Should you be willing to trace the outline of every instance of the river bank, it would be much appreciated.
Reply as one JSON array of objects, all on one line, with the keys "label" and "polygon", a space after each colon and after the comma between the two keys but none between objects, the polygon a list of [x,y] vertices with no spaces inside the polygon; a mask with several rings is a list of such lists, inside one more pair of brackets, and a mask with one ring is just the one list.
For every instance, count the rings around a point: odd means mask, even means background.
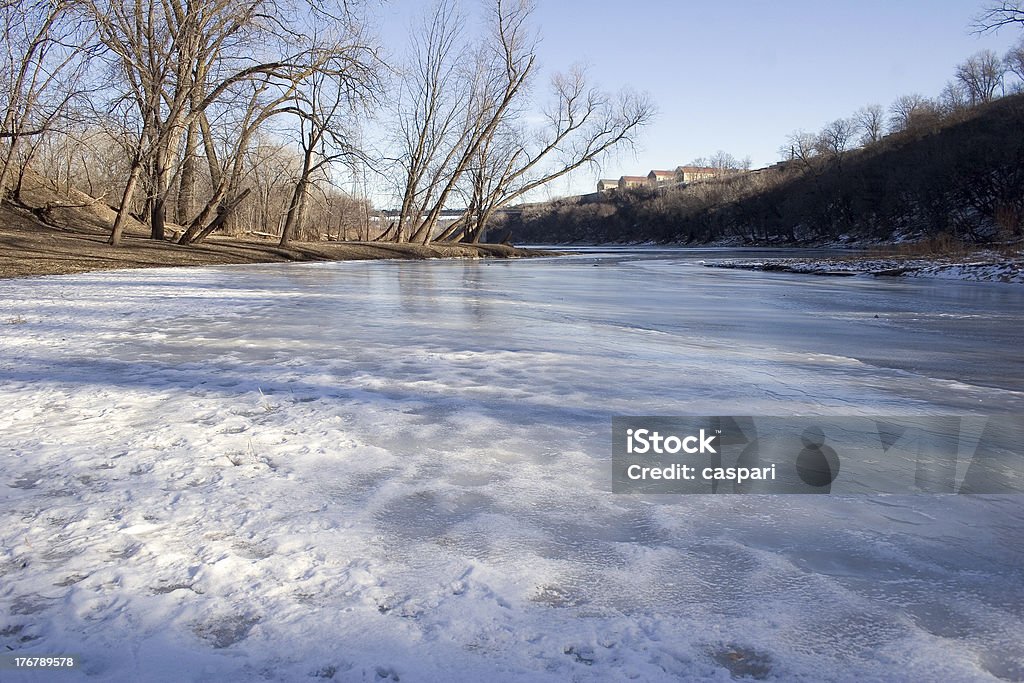
[{"label": "river bank", "polygon": [[703,264],[707,267],[831,276],[897,276],[1024,284],[1024,256],[1017,254],[1009,256],[989,251],[979,251],[964,255],[950,256],[917,256],[895,255],[879,256],[864,254],[855,254],[833,258],[816,257],[728,259],[708,261]]},{"label": "river bank", "polygon": [[549,255],[556,253],[522,249],[506,245],[436,244],[427,245],[368,242],[332,242],[294,243],[284,249],[272,241],[264,240],[214,237],[199,245],[184,246],[132,236],[126,238],[122,246],[116,248],[106,244],[106,234],[102,231],[85,229],[78,231],[41,226],[34,221],[15,221],[0,223],[0,278],[64,274],[117,269],[304,261],[330,261],[383,259],[478,258],[515,258]]}]

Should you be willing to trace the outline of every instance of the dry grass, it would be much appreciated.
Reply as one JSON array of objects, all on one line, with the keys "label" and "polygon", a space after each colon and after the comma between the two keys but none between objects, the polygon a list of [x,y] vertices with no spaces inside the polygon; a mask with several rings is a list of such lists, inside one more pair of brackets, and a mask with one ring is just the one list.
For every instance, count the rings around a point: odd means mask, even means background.
[{"label": "dry grass", "polygon": [[983,245],[967,243],[945,233],[936,237],[920,241],[875,247],[867,252],[867,256],[875,258],[891,258],[906,259],[919,258],[962,259],[976,256],[980,253],[986,253],[1005,258],[1016,258],[1024,254],[1024,244],[1018,239]]},{"label": "dry grass", "polygon": [[937,236],[924,240],[877,247],[868,252],[868,256],[880,258],[914,258],[937,257],[960,258],[977,251],[977,246],[969,245],[948,234],[944,233]]}]

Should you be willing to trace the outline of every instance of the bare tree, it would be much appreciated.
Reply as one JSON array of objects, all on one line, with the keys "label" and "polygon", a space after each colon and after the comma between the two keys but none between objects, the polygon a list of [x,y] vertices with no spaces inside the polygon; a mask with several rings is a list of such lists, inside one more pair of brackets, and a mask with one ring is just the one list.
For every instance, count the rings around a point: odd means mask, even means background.
[{"label": "bare tree", "polygon": [[[377,81],[372,53],[366,53],[363,40],[344,42],[334,46],[320,47],[314,31],[314,43],[317,47],[312,60],[320,65],[301,81],[294,95],[292,112],[298,121],[299,148],[301,153],[301,169],[296,180],[280,239],[280,246],[286,246],[291,239],[300,233],[305,215],[309,188],[318,175],[326,178],[328,167],[349,156],[362,154],[349,141],[346,128],[352,126],[351,119],[357,106],[371,101]],[[321,58],[319,54],[324,49],[330,53]]]},{"label": "bare tree", "polygon": [[1011,47],[1004,57],[1004,67],[1007,73],[1011,73],[1016,77],[1017,81],[1013,86],[1014,91],[1020,91],[1024,85],[1024,37]]},{"label": "bare tree", "polygon": [[898,97],[890,107],[890,131],[897,132],[920,129],[932,124],[938,119],[938,109],[934,102],[918,94],[911,94]]},{"label": "bare tree", "polygon": [[244,230],[265,237],[276,236],[286,214],[294,189],[294,180],[299,174],[301,162],[293,147],[285,143],[269,132],[260,131],[254,136],[244,153],[245,161],[244,181],[240,184],[242,189],[251,189],[251,193],[237,212],[238,222],[244,221]]},{"label": "bare tree", "polygon": [[885,115],[883,107],[878,104],[872,104],[861,108],[854,114],[853,119],[861,134],[860,140],[861,144],[868,144],[878,142],[884,136],[885,130]]},{"label": "bare tree", "polygon": [[77,15],[75,3],[68,1],[28,0],[7,0],[0,4],[0,22],[2,53],[0,66],[0,192],[7,193],[13,172],[19,173],[14,195],[20,188],[20,179],[33,151],[44,135],[52,131],[60,118],[67,115],[69,105],[89,87],[82,77],[93,53],[92,37]]},{"label": "bare tree", "polygon": [[965,110],[970,106],[970,97],[966,89],[960,81],[948,81],[944,87],[938,98],[938,105],[943,115],[949,116]]},{"label": "bare tree", "polygon": [[[132,167],[110,241],[116,244],[136,187],[145,171],[152,238],[162,239],[174,178],[180,173],[177,191],[183,208],[178,217],[184,219],[193,200],[197,139],[202,136],[213,187],[207,201],[192,218],[179,243],[198,241],[222,225],[241,198],[237,190],[245,150],[256,131],[272,117],[285,112],[299,82],[321,67],[327,54],[310,46],[305,21],[335,26],[348,16],[348,4],[308,0],[301,9],[269,0],[209,0],[199,6],[185,0],[140,0],[128,5],[112,0],[90,0],[89,7],[105,45],[115,57],[140,124]],[[209,119],[217,112],[231,119],[235,128],[227,156],[218,160]]]},{"label": "bare tree", "polygon": [[837,155],[849,149],[858,131],[856,120],[852,119],[838,119],[826,125],[818,135],[816,144],[820,153],[826,155]]},{"label": "bare tree", "polygon": [[[480,148],[477,166],[469,172],[473,188],[472,198],[464,220],[466,241],[478,242],[495,211],[515,200],[549,183],[599,159],[613,149],[634,144],[637,135],[653,116],[655,109],[648,97],[626,90],[613,97],[589,85],[584,72],[578,68],[563,76],[556,76],[552,83],[552,104],[547,110],[544,123],[532,129],[509,126],[498,130]],[[719,162],[737,164],[730,154],[718,159]]]},{"label": "bare tree", "polygon": [[719,150],[708,157],[697,157],[688,162],[688,166],[714,169],[719,175],[737,171],[741,169],[748,170],[752,164],[752,160],[748,156],[741,160],[737,160],[732,154],[723,150]]},{"label": "bare tree", "polygon": [[[409,72],[400,101],[401,163],[404,178],[403,203],[395,239],[402,239],[408,225],[410,240],[426,244],[432,240],[462,237],[467,241],[478,241],[494,212],[512,201],[601,158],[609,149],[631,143],[637,132],[654,114],[648,98],[624,91],[615,98],[590,86],[581,68],[553,78],[551,100],[537,125],[526,124],[536,57],[537,36],[531,25],[534,4],[526,0],[492,0],[489,9],[490,36],[472,49],[461,43],[453,3],[442,0],[416,39],[414,67]],[[454,224],[437,234],[441,211],[457,198],[464,200],[467,208]]]},{"label": "bare tree", "polygon": [[820,164],[818,158],[820,154],[818,135],[801,130],[797,130],[789,134],[784,145],[779,148],[780,155],[784,160],[797,163],[809,170],[815,170]]},{"label": "bare tree", "polygon": [[215,140],[216,131],[213,126],[202,132],[213,179],[212,190],[206,201],[176,241],[180,244],[191,244],[202,241],[212,233],[225,227],[231,215],[250,194],[251,188],[241,185],[252,169],[247,163],[247,155],[250,145],[271,118],[291,111],[289,104],[299,80],[298,76],[291,78],[244,81],[227,101],[221,114],[219,139]]},{"label": "bare tree", "polygon": [[525,93],[536,62],[536,48],[537,38],[529,23],[533,8],[532,0],[494,0],[490,13],[491,34],[476,52],[466,118],[450,159],[452,163],[446,181],[439,184],[436,195],[419,226],[409,239],[415,242],[429,243],[432,239],[441,214],[464,174],[477,159],[480,151],[515,111],[520,97]]},{"label": "bare tree", "polygon": [[718,150],[708,160],[707,166],[715,169],[722,174],[736,171],[742,168],[742,162],[738,160],[731,154],[722,150]]},{"label": "bare tree", "polygon": [[1001,2],[989,3],[976,18],[974,22],[975,31],[981,33],[996,30],[1004,26],[1017,25],[1024,25],[1024,3],[1019,0],[1005,0]]},{"label": "bare tree", "polygon": [[464,22],[453,1],[440,0],[429,15],[413,28],[410,66],[400,74],[394,116],[398,154],[397,164],[401,170],[402,201],[394,237],[395,241],[401,241],[418,228],[424,208],[432,202],[438,188],[470,134],[469,123],[473,116],[470,109],[473,84],[463,60],[466,48],[461,39],[461,28]]},{"label": "bare tree", "polygon": [[972,105],[982,104],[993,100],[1002,83],[1005,67],[1003,62],[992,50],[983,50],[972,56],[958,66],[955,75],[956,79],[964,88]]},{"label": "bare tree", "polygon": [[151,235],[155,239],[164,239],[165,204],[170,187],[173,158],[182,132],[189,128],[190,117],[198,116],[195,106],[202,72],[219,56],[217,48],[240,31],[248,17],[241,11],[234,22],[224,12],[242,8],[229,7],[222,1],[214,4],[205,12],[194,12],[179,2],[160,3],[148,0],[127,5],[116,1],[95,0],[88,5],[104,44],[117,60],[120,73],[127,88],[126,98],[136,110],[140,124],[130,171],[109,241],[115,245],[119,243],[133,197],[144,171],[148,172]]}]

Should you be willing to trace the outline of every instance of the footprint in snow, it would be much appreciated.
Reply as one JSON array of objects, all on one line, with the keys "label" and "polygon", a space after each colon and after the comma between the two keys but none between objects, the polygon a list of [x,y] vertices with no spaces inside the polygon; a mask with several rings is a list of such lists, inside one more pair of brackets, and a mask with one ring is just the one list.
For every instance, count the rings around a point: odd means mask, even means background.
[{"label": "footprint in snow", "polygon": [[254,625],[260,621],[260,617],[245,615],[227,615],[194,625],[192,630],[200,638],[208,642],[216,649],[226,648],[245,639]]}]

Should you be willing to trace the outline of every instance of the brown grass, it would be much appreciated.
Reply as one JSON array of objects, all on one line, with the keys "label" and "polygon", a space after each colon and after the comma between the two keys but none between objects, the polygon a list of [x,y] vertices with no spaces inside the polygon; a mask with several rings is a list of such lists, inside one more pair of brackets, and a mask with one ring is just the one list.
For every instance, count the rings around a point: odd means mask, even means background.
[{"label": "brown grass", "polygon": [[969,245],[946,232],[925,240],[881,246],[870,250],[868,254],[873,257],[884,258],[896,257],[904,258],[946,257],[955,258],[964,257],[977,250],[976,246]]}]

